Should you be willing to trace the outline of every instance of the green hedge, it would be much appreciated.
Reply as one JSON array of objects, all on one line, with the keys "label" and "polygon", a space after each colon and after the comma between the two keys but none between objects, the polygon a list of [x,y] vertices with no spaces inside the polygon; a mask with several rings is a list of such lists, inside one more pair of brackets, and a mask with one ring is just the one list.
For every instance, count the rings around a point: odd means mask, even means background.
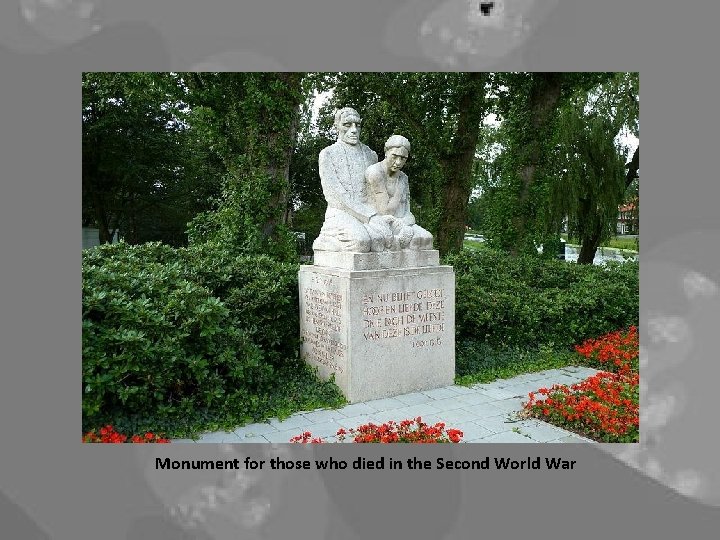
[{"label": "green hedge", "polygon": [[552,346],[558,348],[568,348],[586,339],[638,323],[639,313],[639,268],[637,262],[609,263],[605,266],[595,265],[579,265],[558,260],[549,260],[531,255],[514,257],[492,249],[470,250],[446,258],[445,263],[453,265],[456,273],[456,335],[458,344],[468,341],[480,341],[497,348]]},{"label": "green hedge", "polygon": [[303,364],[299,361],[297,265],[279,263],[263,256],[230,256],[224,250],[209,246],[179,249],[156,243],[133,246],[121,243],[83,251],[82,349],[83,361],[83,429],[90,428],[110,419],[137,417],[196,422],[203,416],[218,416],[218,411],[231,418],[253,418],[275,382],[278,371],[287,368],[302,370]]},{"label": "green hedge", "polygon": [[[333,383],[320,383],[299,357],[298,264],[283,264],[264,256],[236,256],[214,244],[178,249],[155,242],[136,246],[121,243],[101,246],[83,252],[82,339],[83,388],[83,430],[91,429],[111,420],[117,427],[164,429],[173,434],[192,433],[215,426],[233,426],[299,410],[342,403],[342,397]],[[614,264],[607,267],[583,266],[529,256],[513,258],[487,248],[448,257],[445,262],[456,267],[456,327],[458,348],[473,351],[473,343],[497,349],[550,347],[566,349],[579,342],[638,322],[639,292],[637,263]]]}]

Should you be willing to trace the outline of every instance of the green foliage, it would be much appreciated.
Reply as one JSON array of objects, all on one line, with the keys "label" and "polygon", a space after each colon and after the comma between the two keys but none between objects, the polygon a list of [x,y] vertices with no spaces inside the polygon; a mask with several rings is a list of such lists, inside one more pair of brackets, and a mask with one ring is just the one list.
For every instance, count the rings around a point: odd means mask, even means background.
[{"label": "green foliage", "polygon": [[[236,246],[236,253],[267,253],[281,259],[296,258],[294,239],[287,232],[288,205],[290,194],[288,171],[299,120],[300,105],[304,97],[301,73],[87,73],[83,75],[83,220],[101,228],[101,241],[108,241],[113,231],[118,229],[129,244],[159,239],[177,246],[193,242],[215,240]],[[187,231],[188,221],[196,217]]]},{"label": "green foliage", "polygon": [[279,366],[288,359],[297,356],[300,343],[298,333],[287,329],[299,329],[299,309],[297,273],[300,267],[296,264],[279,262],[266,255],[234,255],[230,250],[210,244],[191,247],[180,252],[185,262],[190,279],[207,288],[228,308],[231,316],[239,319],[243,329],[253,342],[264,351],[265,358],[272,366]]},{"label": "green foliage", "polygon": [[595,247],[614,236],[617,222],[618,205],[623,201],[625,190],[625,159],[614,141],[618,129],[608,117],[595,113],[585,114],[582,109],[588,105],[584,96],[575,103],[570,103],[563,107],[559,116],[559,127],[556,132],[555,166],[558,171],[552,183],[552,212],[555,219],[560,220],[567,215],[569,234],[580,239],[581,244]]},{"label": "green foliage", "polygon": [[541,346],[537,348],[509,347],[499,349],[481,341],[468,340],[457,344],[456,371],[456,384],[467,385],[489,382],[502,378],[506,379],[522,374],[564,367],[577,364],[584,359],[574,351],[558,349],[548,346]]},{"label": "green foliage", "polygon": [[553,136],[558,128],[558,109],[574,95],[588,91],[600,82],[612,77],[612,73],[520,73],[493,73],[493,92],[497,96],[495,112],[502,121],[501,127],[486,140],[486,144],[498,144],[503,151],[493,160],[482,162],[480,183],[485,201],[482,227],[491,246],[517,253],[531,253],[537,244],[545,243],[547,238],[557,235],[562,218],[548,212],[550,200],[550,186],[555,173],[551,161],[554,144]]},{"label": "green foliage", "polygon": [[208,212],[196,216],[188,229],[189,241],[194,244],[206,242],[220,243],[232,248],[236,254],[268,254],[279,260],[295,260],[297,256],[294,238],[289,233],[287,222],[290,193],[289,167],[300,117],[300,106],[304,99],[301,73],[181,73],[180,77],[187,89],[189,103],[196,112],[195,118],[202,127],[209,145],[223,163],[222,192],[215,207]]},{"label": "green foliage", "polygon": [[[101,241],[106,242],[116,230],[131,244],[151,239],[160,240],[176,245],[183,245],[185,224],[192,215],[203,208],[203,201],[213,195],[213,187],[205,175],[194,175],[189,150],[195,140],[189,138],[184,121],[185,115],[172,75],[167,73],[84,73],[82,78],[83,222],[100,228]],[[205,173],[212,167],[208,164]]]},{"label": "green foliage", "polygon": [[635,238],[612,238],[604,242],[603,242],[602,246],[624,250],[639,252],[639,237]]},{"label": "green foliage", "polygon": [[639,282],[637,262],[609,263],[605,266],[586,266],[532,256],[513,257],[494,249],[466,250],[445,260],[446,264],[453,264],[456,274],[456,342],[472,341],[483,342],[497,350],[515,347],[534,348],[544,345],[566,349],[586,338],[593,337],[633,324],[638,324],[639,310]]},{"label": "green foliage", "polygon": [[83,430],[110,423],[132,432],[162,429],[173,436],[188,436],[200,430],[220,426],[232,427],[274,415],[286,415],[302,407],[343,401],[338,389],[329,383],[319,383],[310,369],[298,358],[299,344],[298,329],[297,265],[279,263],[266,256],[239,256],[210,244],[197,247],[177,249],[157,243],[133,246],[119,242],[83,252]]}]

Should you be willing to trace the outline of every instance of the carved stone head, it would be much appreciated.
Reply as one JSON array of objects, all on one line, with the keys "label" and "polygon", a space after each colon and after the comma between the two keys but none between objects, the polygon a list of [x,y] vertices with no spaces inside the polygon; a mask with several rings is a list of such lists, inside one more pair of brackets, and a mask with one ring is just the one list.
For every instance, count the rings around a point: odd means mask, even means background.
[{"label": "carved stone head", "polygon": [[357,111],[349,107],[345,107],[337,111],[335,115],[335,120],[334,124],[338,132],[338,140],[355,146],[359,141],[361,119]]}]

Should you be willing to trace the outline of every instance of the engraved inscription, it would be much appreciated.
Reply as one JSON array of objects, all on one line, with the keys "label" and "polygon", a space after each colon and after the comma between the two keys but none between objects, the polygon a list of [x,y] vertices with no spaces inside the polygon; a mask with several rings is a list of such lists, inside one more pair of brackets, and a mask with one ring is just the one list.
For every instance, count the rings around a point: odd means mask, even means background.
[{"label": "engraved inscription", "polygon": [[379,341],[393,339],[410,338],[413,348],[430,347],[442,345],[442,335],[445,331],[446,305],[445,290],[441,288],[431,288],[418,290],[387,292],[364,295],[362,299],[362,306],[364,337],[366,341]]},{"label": "engraved inscription", "polygon": [[[303,330],[301,336],[304,341],[304,348],[307,359],[330,368],[338,373],[342,373],[344,368],[340,359],[344,359],[346,355],[347,345],[340,340],[342,320],[343,294],[312,287],[307,287],[304,292],[304,312],[300,315],[304,318]],[[323,286],[333,285],[332,277],[322,276],[313,276],[311,282]]]}]

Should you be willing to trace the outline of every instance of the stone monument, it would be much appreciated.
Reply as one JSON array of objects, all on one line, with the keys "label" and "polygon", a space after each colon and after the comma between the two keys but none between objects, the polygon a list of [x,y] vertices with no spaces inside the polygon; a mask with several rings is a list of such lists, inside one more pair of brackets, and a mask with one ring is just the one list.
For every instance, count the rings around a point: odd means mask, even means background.
[{"label": "stone monument", "polygon": [[431,234],[417,224],[410,210],[409,178],[401,170],[410,154],[410,143],[404,136],[394,135],[386,141],[383,161],[378,162],[377,154],[359,140],[361,118],[355,109],[342,108],[334,116],[339,139],[319,153],[320,180],[328,206],[320,234],[313,245],[314,265],[302,265],[299,272],[301,355],[325,380],[334,374],[336,383],[350,402],[368,401],[453,384],[455,371],[455,281],[452,267],[439,264],[439,252],[433,249]]}]

